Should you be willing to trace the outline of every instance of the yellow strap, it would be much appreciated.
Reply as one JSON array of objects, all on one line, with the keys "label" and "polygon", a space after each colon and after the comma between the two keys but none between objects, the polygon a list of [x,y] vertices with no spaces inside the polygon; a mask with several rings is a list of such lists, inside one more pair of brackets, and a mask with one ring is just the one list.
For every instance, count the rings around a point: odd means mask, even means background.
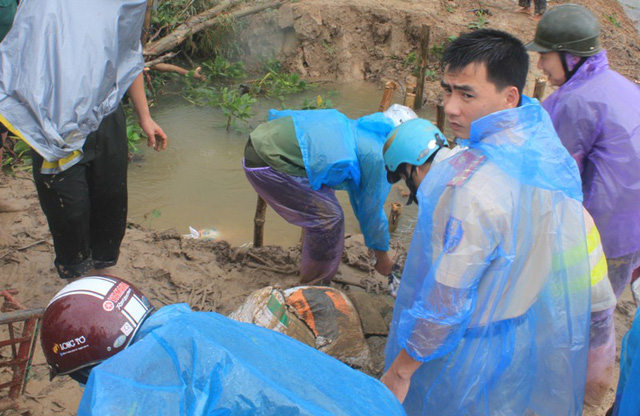
[{"label": "yellow strap", "polygon": [[599,282],[606,276],[608,271],[607,268],[607,264],[606,259],[604,255],[602,255],[598,262],[595,266],[591,271],[591,287],[595,286]]},{"label": "yellow strap", "polygon": [[59,171],[63,170],[62,167],[67,164],[71,161],[77,158],[82,156],[81,151],[75,149],[70,155],[56,161],[50,162],[46,160],[43,160],[42,167],[42,171],[52,170]]}]

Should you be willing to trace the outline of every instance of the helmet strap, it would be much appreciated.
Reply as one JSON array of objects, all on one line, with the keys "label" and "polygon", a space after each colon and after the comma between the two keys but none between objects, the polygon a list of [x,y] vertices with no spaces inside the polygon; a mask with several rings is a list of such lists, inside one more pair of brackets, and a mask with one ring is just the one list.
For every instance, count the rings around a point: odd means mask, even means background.
[{"label": "helmet strap", "polygon": [[559,52],[561,62],[564,70],[566,80],[565,82],[569,81],[572,77],[584,63],[589,57],[581,57],[574,67],[570,71],[567,62],[567,55],[568,53],[564,51]]},{"label": "helmet strap", "polygon": [[411,205],[414,201],[418,206],[418,201],[416,196],[417,192],[417,188],[414,181],[413,177],[416,171],[416,167],[415,165],[411,165],[411,169],[410,174],[406,181],[405,182],[408,188],[409,188],[410,194],[406,205]]}]

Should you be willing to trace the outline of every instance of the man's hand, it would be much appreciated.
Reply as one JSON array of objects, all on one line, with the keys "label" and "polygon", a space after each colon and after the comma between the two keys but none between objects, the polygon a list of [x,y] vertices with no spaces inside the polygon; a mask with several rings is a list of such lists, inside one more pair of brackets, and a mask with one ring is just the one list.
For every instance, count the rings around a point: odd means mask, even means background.
[{"label": "man's hand", "polygon": [[376,271],[386,277],[390,275],[392,271],[392,268],[394,264],[389,257],[387,252],[377,250],[373,250],[376,259],[376,263],[374,267]]},{"label": "man's hand", "polygon": [[422,363],[413,359],[404,349],[402,349],[389,368],[386,373],[382,376],[381,381],[395,396],[401,403],[403,403],[408,393],[411,379],[416,370],[420,367]]},{"label": "man's hand", "polygon": [[133,104],[134,110],[137,115],[139,124],[147,136],[147,143],[149,147],[153,147],[157,151],[164,150],[167,145],[167,136],[159,125],[151,118],[144,88],[143,74],[141,72],[133,82],[128,91],[129,96]]},{"label": "man's hand", "polygon": [[403,378],[391,369],[385,373],[380,380],[394,395],[400,403],[403,403],[407,395],[410,384],[410,378]]},{"label": "man's hand", "polygon": [[165,149],[167,145],[167,136],[159,125],[149,116],[146,120],[138,122],[140,125],[147,137],[147,144],[149,147],[153,147],[156,151],[160,151]]}]

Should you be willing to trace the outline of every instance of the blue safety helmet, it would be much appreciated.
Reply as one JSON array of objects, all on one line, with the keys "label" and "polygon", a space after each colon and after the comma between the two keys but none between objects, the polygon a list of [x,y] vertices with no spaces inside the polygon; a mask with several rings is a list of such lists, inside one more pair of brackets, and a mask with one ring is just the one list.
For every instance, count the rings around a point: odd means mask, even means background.
[{"label": "blue safety helmet", "polygon": [[405,122],[391,131],[387,137],[383,150],[384,163],[387,170],[387,178],[390,183],[395,183],[401,179],[400,175],[395,171],[404,163],[416,166],[422,165],[434,155],[440,148],[449,146],[444,136],[439,129],[426,119],[417,118]]}]

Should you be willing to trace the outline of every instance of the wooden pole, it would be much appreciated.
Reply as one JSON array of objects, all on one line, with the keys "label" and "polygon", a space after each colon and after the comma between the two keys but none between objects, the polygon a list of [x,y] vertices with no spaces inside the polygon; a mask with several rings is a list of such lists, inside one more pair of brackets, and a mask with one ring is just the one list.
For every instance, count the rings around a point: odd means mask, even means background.
[{"label": "wooden pole", "polygon": [[415,76],[411,75],[407,77],[406,84],[406,88],[404,100],[404,105],[410,108],[414,107],[416,96],[415,92],[417,80]]},{"label": "wooden pole", "polygon": [[155,0],[147,0],[146,10],[145,15],[143,26],[141,41],[142,45],[143,45],[147,42],[149,35],[148,35],[151,17],[151,15],[154,3]]},{"label": "wooden pole", "polygon": [[416,93],[415,91],[416,98],[413,109],[418,110],[422,108],[422,103],[424,88],[425,79],[428,59],[429,52],[430,32],[430,26],[426,24],[423,24],[421,30],[421,64],[418,78],[417,82]]},{"label": "wooden pole", "polygon": [[446,120],[446,115],[444,109],[444,105],[441,103],[439,103],[436,108],[436,125],[440,131],[444,133],[444,129]]},{"label": "wooden pole", "polygon": [[390,234],[396,231],[402,211],[402,204],[395,202],[391,202],[391,209],[388,217],[389,229]]},{"label": "wooden pole", "polygon": [[254,242],[253,244],[254,248],[263,247],[264,227],[266,215],[266,211],[267,205],[263,198],[258,196],[255,215],[254,220]]},{"label": "wooden pole", "polygon": [[387,81],[385,85],[382,99],[379,108],[380,112],[386,111],[390,106],[396,89],[398,88],[398,84],[394,81]]},{"label": "wooden pole", "polygon": [[541,101],[542,97],[543,97],[546,86],[546,79],[542,77],[536,78],[534,91],[533,96],[533,97],[539,101]]}]

